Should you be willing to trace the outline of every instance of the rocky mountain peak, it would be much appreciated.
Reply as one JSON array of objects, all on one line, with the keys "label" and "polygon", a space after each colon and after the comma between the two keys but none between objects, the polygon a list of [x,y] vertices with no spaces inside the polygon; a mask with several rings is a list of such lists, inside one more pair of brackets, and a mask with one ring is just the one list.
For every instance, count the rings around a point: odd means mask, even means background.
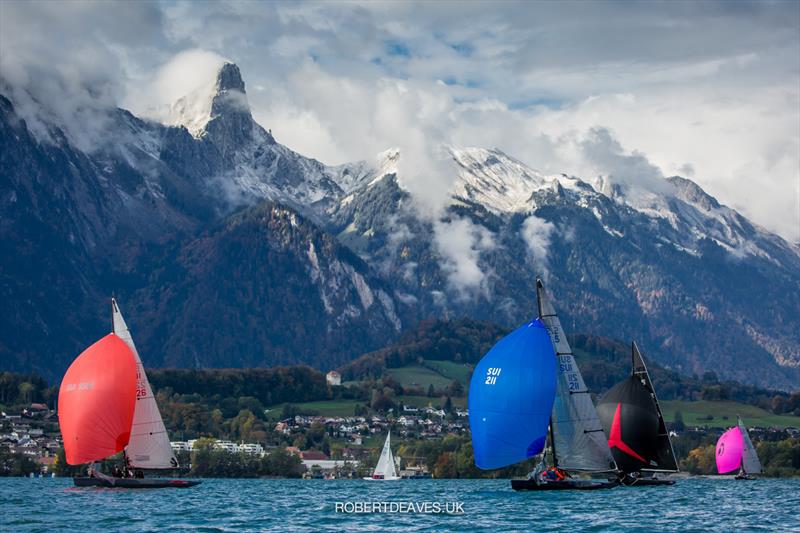
[{"label": "rocky mountain peak", "polygon": [[231,153],[237,147],[252,139],[256,131],[263,133],[264,141],[271,143],[275,140],[255,124],[251,114],[244,83],[239,67],[234,63],[226,62],[219,69],[215,78],[181,98],[173,104],[171,124],[185,126],[195,138],[207,137],[225,156]]},{"label": "rocky mountain peak", "polygon": [[217,75],[216,85],[218,93],[230,90],[236,90],[242,93],[245,93],[245,85],[238,67],[235,63],[226,62],[220,69]]}]

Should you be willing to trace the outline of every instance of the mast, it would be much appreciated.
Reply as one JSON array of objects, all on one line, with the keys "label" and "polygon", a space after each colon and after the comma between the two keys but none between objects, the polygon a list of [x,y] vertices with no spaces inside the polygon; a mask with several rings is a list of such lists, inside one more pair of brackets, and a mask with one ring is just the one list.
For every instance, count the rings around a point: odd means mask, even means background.
[{"label": "mast", "polygon": [[667,470],[657,469],[642,469],[648,471],[679,472],[678,464],[666,425],[654,387],[642,355],[635,341],[632,341],[631,347],[632,369],[632,375],[639,376],[643,385],[649,393],[653,401],[659,420],[659,433],[656,437],[667,440],[669,457],[674,464],[676,468]]},{"label": "mast", "polygon": [[134,356],[136,365],[136,384],[134,417],[130,433],[130,438],[125,451],[131,468],[156,469],[172,469],[178,467],[178,463],[170,444],[169,438],[154,395],[141,360],[129,329],[116,301],[112,297],[112,318],[114,329],[114,334],[127,344]]},{"label": "mast", "polygon": [[742,436],[743,446],[741,464],[743,472],[748,473],[762,473],[762,466],[758,457],[757,452],[749,436],[749,432],[743,423],[740,416],[737,414],[738,427]]},{"label": "mast", "polygon": [[557,314],[545,292],[541,279],[537,279],[537,301],[539,308],[540,319],[545,325],[555,352],[557,380],[556,394],[551,415],[550,433],[553,443],[559,440],[557,448],[562,457],[555,459],[561,463],[560,467],[568,471],[597,473],[618,471],[618,467],[613,457],[595,407],[573,355]]},{"label": "mast", "polygon": [[550,439],[553,458],[553,466],[557,468],[558,466],[558,461],[555,449],[555,439],[553,434],[553,430],[552,417],[551,419],[549,429]]},{"label": "mast", "polygon": [[[548,426],[548,431],[550,440],[553,459],[553,466],[558,467],[558,461],[556,453],[555,438],[553,431],[553,419],[551,415]],[[538,316],[541,320],[543,316],[541,292],[543,289],[543,284],[541,278],[536,278],[536,297]]]},{"label": "mast", "polygon": [[538,315],[540,319],[543,317],[542,307],[541,290],[543,290],[543,285],[541,279],[537,277],[536,282],[536,295]]}]

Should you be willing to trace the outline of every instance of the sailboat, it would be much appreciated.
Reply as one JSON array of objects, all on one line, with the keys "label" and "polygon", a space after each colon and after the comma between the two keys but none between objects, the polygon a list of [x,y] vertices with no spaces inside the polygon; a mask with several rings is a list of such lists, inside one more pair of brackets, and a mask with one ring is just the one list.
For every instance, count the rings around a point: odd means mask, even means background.
[{"label": "sailboat", "polygon": [[59,419],[67,462],[72,465],[91,463],[89,476],[73,478],[76,486],[93,486],[135,488],[188,487],[196,485],[201,481],[134,477],[114,477],[103,474],[94,468],[94,462],[123,451],[124,471],[147,469],[174,469],[178,467],[161,415],[136,347],[116,301],[111,299],[113,332],[96,342],[79,355],[66,372],[59,391]]},{"label": "sailboat", "polygon": [[371,477],[364,477],[363,479],[372,481],[375,480],[380,480],[384,481],[401,479],[397,474],[395,460],[391,448],[391,434],[389,431],[379,459],[375,469]]},{"label": "sailboat", "polygon": [[673,485],[673,480],[657,478],[655,473],[674,473],[679,471],[676,459],[652,382],[641,354],[635,341],[631,347],[632,366],[630,377],[617,384],[604,394],[598,402],[597,409],[608,438],[608,443],[617,464],[624,476],[621,481],[627,485]]},{"label": "sailboat", "polygon": [[[512,480],[512,489],[519,490],[603,489],[618,486],[619,480],[573,479],[570,473],[597,474],[616,474],[618,470],[607,444],[600,421],[557,316],[544,290],[543,283],[537,279],[538,318],[523,325],[502,339],[483,357],[474,370],[469,392],[469,413],[476,467],[484,469],[501,468],[541,454],[538,466],[529,478]],[[546,445],[548,438],[551,467],[546,467],[548,455]]]},{"label": "sailboat", "polygon": [[723,475],[739,469],[735,479],[744,480],[752,480],[754,474],[762,474],[762,466],[748,433],[747,429],[742,422],[741,417],[737,415],[737,426],[730,429],[723,433],[716,445],[716,461],[718,472]]}]

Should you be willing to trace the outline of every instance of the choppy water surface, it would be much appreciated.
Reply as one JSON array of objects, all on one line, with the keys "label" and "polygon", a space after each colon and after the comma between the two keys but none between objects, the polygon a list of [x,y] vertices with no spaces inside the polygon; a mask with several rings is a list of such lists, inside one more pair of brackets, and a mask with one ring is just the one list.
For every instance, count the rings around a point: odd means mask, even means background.
[{"label": "choppy water surface", "polygon": [[[527,531],[531,530],[644,531],[800,531],[800,480],[762,480],[745,482],[728,479],[686,479],[671,487],[616,488],[611,490],[585,492],[515,493],[507,480],[407,480],[392,482],[300,480],[237,480],[207,479],[202,485],[189,489],[139,490],[74,488],[70,479],[0,478],[0,531],[106,530],[127,531],[177,530],[184,529],[207,531],[335,531],[348,530],[387,531]],[[336,502],[391,502],[440,504],[443,509],[457,501],[463,504],[463,514],[372,513],[360,514],[336,512]]]}]

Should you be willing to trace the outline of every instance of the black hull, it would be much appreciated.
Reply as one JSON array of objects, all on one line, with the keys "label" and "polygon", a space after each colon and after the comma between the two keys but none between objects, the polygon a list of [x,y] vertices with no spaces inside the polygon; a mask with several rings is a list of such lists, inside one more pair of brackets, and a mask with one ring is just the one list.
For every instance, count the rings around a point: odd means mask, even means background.
[{"label": "black hull", "polygon": [[642,478],[632,479],[626,478],[622,483],[627,486],[660,486],[673,485],[676,483],[674,480],[666,479],[646,478]]},{"label": "black hull", "polygon": [[757,479],[749,475],[737,475],[735,478],[735,480],[747,480],[751,481]]},{"label": "black hull", "polygon": [[200,480],[165,479],[131,478],[112,478],[106,479],[94,477],[73,477],[74,483],[76,487],[93,487],[116,488],[139,489],[170,488],[187,488],[201,484]]},{"label": "black hull", "polygon": [[581,480],[567,479],[559,481],[543,481],[539,483],[530,479],[516,479],[511,481],[512,489],[519,491],[538,491],[561,490],[592,490],[609,489],[620,485],[619,481]]}]

